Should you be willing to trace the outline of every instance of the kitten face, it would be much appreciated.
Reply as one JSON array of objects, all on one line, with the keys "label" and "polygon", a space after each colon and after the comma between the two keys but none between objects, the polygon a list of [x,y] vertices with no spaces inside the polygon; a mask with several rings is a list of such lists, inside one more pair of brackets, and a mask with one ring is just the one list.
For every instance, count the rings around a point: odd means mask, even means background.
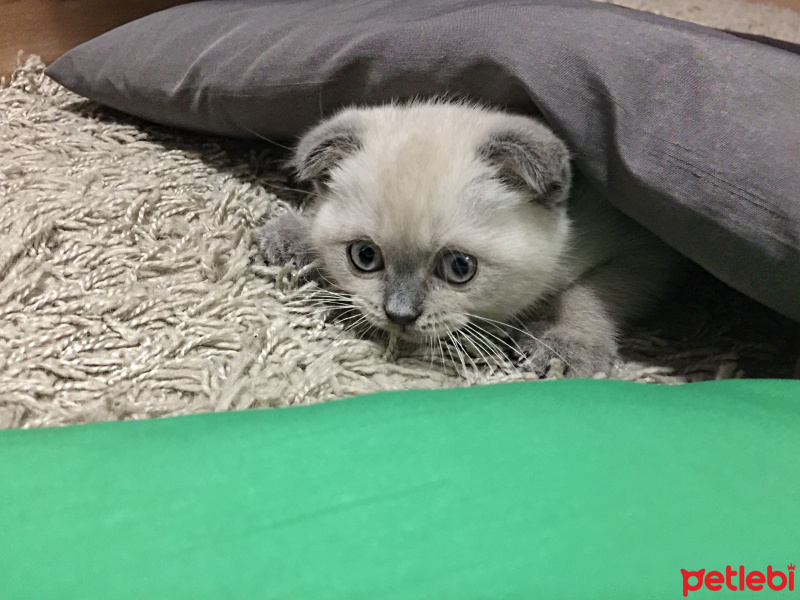
[{"label": "kitten face", "polygon": [[313,129],[299,145],[294,164],[301,176],[315,181],[318,197],[311,226],[311,247],[321,261],[325,277],[349,295],[371,325],[413,341],[444,336],[478,318],[505,322],[529,307],[555,284],[569,229],[564,203],[570,181],[566,148],[549,131],[533,120],[460,105],[430,103],[347,111]]}]

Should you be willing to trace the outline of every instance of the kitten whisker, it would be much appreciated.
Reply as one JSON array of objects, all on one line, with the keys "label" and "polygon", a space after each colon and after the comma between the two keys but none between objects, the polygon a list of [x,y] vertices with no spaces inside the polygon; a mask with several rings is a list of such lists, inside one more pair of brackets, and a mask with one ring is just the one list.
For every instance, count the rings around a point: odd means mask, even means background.
[{"label": "kitten whisker", "polygon": [[261,185],[277,190],[291,192],[303,195],[309,197],[320,198],[321,196],[311,190],[304,189],[278,185],[267,181],[260,181]]},{"label": "kitten whisker", "polygon": [[[457,340],[452,331],[446,323],[442,323],[447,331],[448,338],[452,343],[457,355],[462,366],[462,376],[466,379],[468,379],[467,368],[466,363],[464,360],[463,354],[460,348]],[[474,367],[474,361],[473,364]]]},{"label": "kitten whisker", "polygon": [[522,353],[522,349],[518,343],[506,332],[501,329],[498,325],[490,324],[490,326],[498,333],[494,333],[485,327],[482,327],[474,321],[470,321],[467,327],[472,327],[473,329],[481,332],[510,351],[514,351]]},{"label": "kitten whisker", "polygon": [[[522,329],[513,326],[508,323],[504,323],[491,319],[465,313],[472,318],[476,318],[514,330],[531,339],[542,346],[553,354],[562,361],[563,364],[569,368],[573,366],[560,353],[527,330]],[[519,349],[521,356],[525,354]]]},{"label": "kitten whisker", "polygon": [[293,297],[286,301],[287,304],[290,303],[306,302],[322,300],[328,300],[336,302],[338,301],[349,300],[349,296],[331,294],[318,292],[310,292],[312,293],[307,293],[299,297]]},{"label": "kitten whisker", "polygon": [[324,300],[308,301],[301,303],[287,303],[284,305],[291,309],[314,308],[322,307],[334,309],[337,308],[346,308],[353,305],[344,301],[333,301],[322,299]]},{"label": "kitten whisker", "polygon": [[291,305],[312,302],[328,301],[335,302],[349,301],[349,298],[344,296],[337,296],[311,293],[303,297],[287,300],[284,304]]},{"label": "kitten whisker", "polygon": [[477,340],[470,336],[468,332],[463,329],[457,332],[457,335],[470,344],[468,348],[465,343],[461,343],[469,357],[471,354],[470,350],[475,352],[478,356],[478,360],[487,367],[491,368],[491,363],[488,356],[486,354],[481,348],[477,342]]},{"label": "kitten whisker", "polygon": [[351,299],[350,295],[334,291],[321,288],[319,288],[311,292],[307,292],[304,294],[296,294],[297,297],[292,297],[291,302],[302,301],[309,299],[318,299],[322,298],[338,300],[339,299]]},{"label": "kitten whisker", "polygon": [[351,332],[357,329],[363,323],[367,322],[366,316],[362,316],[355,321],[355,322],[348,324],[344,326],[344,331]]},{"label": "kitten whisker", "polygon": [[325,288],[327,292],[328,291],[332,293],[336,293],[335,288],[337,288],[336,284],[335,284],[326,277],[322,271],[321,269],[318,273],[318,276],[326,283],[331,287],[329,288]]},{"label": "kitten whisker", "polygon": [[[344,331],[354,331],[361,325],[367,321],[367,318],[359,313],[355,313],[344,317],[334,317],[331,322],[339,325],[343,327]],[[356,335],[359,331],[355,331]]]},{"label": "kitten whisker", "polygon": [[310,281],[303,287],[293,291],[294,295],[301,296],[301,293],[306,293],[324,295],[336,295],[345,296],[346,294],[337,290],[320,286],[318,281]]},{"label": "kitten whisker", "polygon": [[[470,341],[482,356],[488,365],[490,357],[498,368],[505,373],[508,369],[508,361],[506,356],[485,336],[472,324],[470,323],[461,330],[466,334],[470,334]],[[486,354],[480,352],[482,348]],[[503,357],[504,361],[497,357]]]},{"label": "kitten whisker", "polygon": [[[325,304],[306,307],[295,307],[292,311],[322,319],[324,321],[334,321],[339,320],[351,313],[358,313],[358,309],[350,305],[345,304],[332,306]],[[307,308],[306,312],[301,308]]]},{"label": "kitten whisker", "polygon": [[457,362],[451,350],[451,346],[444,337],[441,337],[440,340],[442,344],[442,348],[446,351],[450,359],[451,365],[455,368],[456,374],[458,371],[457,366]]},{"label": "kitten whisker", "polygon": [[512,371],[507,355],[503,352],[485,336],[482,335],[479,331],[470,329],[467,333],[471,342],[484,359],[489,368],[495,367],[497,371],[505,373]]},{"label": "kitten whisker", "polygon": [[345,309],[341,309],[329,314],[331,314],[333,322],[346,322],[361,315],[360,311],[353,307]]},{"label": "kitten whisker", "polygon": [[289,151],[293,151],[293,148],[283,145],[255,131],[254,131],[247,127],[242,125],[241,127],[246,131],[250,133],[260,139],[276,146],[284,149]]},{"label": "kitten whisker", "polygon": [[443,349],[443,344],[442,340],[440,336],[436,334],[436,326],[434,322],[433,328],[433,332],[434,338],[437,343],[439,352],[441,359],[442,368],[446,376],[447,376],[446,362]]},{"label": "kitten whisker", "polygon": [[430,359],[429,362],[429,367],[432,371],[433,368],[434,356],[434,345],[433,347],[434,337],[426,334],[424,339],[425,341],[425,347]]},{"label": "kitten whisker", "polygon": [[333,308],[321,306],[317,307],[314,307],[309,310],[303,310],[297,309],[290,311],[294,314],[312,316],[327,322],[332,321],[336,319],[337,314],[344,314],[345,312],[351,310],[347,307],[335,307]]}]

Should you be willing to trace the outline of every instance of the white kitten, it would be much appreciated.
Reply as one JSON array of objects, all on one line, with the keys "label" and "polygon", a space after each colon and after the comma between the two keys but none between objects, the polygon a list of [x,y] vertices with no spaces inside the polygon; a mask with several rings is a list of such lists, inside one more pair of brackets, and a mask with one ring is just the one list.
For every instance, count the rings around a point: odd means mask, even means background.
[{"label": "white kitten", "polygon": [[304,265],[318,259],[323,277],[344,293],[373,326],[419,344],[458,331],[481,347],[498,346],[498,325],[516,337],[514,356],[522,367],[544,374],[555,357],[562,360],[569,376],[588,376],[609,368],[616,359],[619,325],[644,311],[663,288],[678,255],[600,197],[579,177],[572,177],[567,147],[547,127],[535,120],[470,105],[439,102],[418,103],[346,110],[320,124],[301,139],[291,163],[300,179],[314,184],[316,200],[307,214],[289,213],[269,222],[256,233],[260,251],[268,263]]}]

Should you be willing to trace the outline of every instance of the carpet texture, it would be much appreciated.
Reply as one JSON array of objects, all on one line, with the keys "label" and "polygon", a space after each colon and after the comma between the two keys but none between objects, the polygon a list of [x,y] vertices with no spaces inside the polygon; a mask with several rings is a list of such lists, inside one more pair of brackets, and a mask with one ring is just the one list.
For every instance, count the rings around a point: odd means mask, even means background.
[{"label": "carpet texture", "polygon": [[[288,268],[265,267],[256,254],[251,230],[297,198],[276,168],[278,154],[264,145],[194,135],[153,126],[87,102],[44,77],[39,59],[29,56],[0,91],[0,427],[32,427],[312,403],[381,390],[456,386],[531,378],[505,364],[476,357],[473,364],[409,354],[351,334],[340,324],[327,322],[310,297],[314,289]],[[784,377],[792,374],[800,339],[795,325],[699,274],[655,323],[632,332],[623,341],[624,363],[603,377],[669,383],[733,377]],[[715,2],[631,2],[625,4],[708,24],[800,42],[800,15],[788,10],[730,0]]]}]

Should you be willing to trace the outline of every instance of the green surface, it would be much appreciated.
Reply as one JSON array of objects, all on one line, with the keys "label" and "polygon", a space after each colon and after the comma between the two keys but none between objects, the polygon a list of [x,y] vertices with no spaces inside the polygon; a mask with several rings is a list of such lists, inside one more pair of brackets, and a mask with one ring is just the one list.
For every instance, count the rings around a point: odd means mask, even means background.
[{"label": "green surface", "polygon": [[[723,570],[729,564],[763,571],[769,565],[782,570],[800,558],[800,381],[719,382],[673,387],[590,380],[529,383],[432,392],[388,393],[310,407],[0,433],[0,597],[18,599],[288,598],[301,599],[640,598],[683,598],[680,568]],[[729,592],[690,591],[689,597],[800,596],[800,592]]]}]

